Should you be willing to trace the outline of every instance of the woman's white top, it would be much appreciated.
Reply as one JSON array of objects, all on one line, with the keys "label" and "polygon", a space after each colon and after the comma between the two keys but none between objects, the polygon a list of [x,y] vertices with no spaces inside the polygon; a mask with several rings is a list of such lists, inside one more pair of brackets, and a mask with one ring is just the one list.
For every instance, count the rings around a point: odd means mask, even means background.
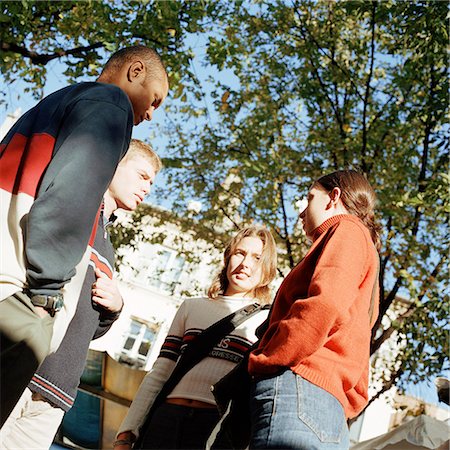
[{"label": "woman's white top", "polygon": [[[216,299],[204,298],[191,298],[184,301],[179,308],[175,316],[163,345],[159,356],[152,367],[143,380],[139,388],[127,414],[120,427],[118,432],[131,431],[138,437],[140,427],[144,421],[156,397],[171,374],[184,347],[189,343],[191,339],[216,322],[237,310],[256,301],[255,299],[220,296]],[[256,328],[266,319],[269,310],[263,310],[246,320],[214,346],[207,357],[200,362],[185,375],[167,398],[182,398],[196,400],[215,405],[211,387],[235,366],[243,357],[245,353],[257,339],[255,333]]]}]

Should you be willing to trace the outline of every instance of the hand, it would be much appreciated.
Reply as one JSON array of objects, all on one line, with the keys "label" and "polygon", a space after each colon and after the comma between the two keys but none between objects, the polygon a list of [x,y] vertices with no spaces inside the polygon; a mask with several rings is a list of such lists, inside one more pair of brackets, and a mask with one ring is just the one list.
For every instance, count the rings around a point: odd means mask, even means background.
[{"label": "hand", "polygon": [[99,269],[95,267],[95,274],[97,278],[96,282],[93,283],[92,288],[92,300],[109,311],[113,313],[120,311],[123,305],[123,301],[117,286],[116,280],[110,278]]},{"label": "hand", "polygon": [[44,318],[49,315],[49,312],[47,310],[40,306],[34,306],[36,314],[40,316],[42,318]]},{"label": "hand", "polygon": [[[113,444],[113,446],[114,450],[130,450],[132,447],[132,443],[137,439],[131,431],[124,431],[126,432],[119,433],[116,440]],[[129,440],[129,443],[125,442]]]}]

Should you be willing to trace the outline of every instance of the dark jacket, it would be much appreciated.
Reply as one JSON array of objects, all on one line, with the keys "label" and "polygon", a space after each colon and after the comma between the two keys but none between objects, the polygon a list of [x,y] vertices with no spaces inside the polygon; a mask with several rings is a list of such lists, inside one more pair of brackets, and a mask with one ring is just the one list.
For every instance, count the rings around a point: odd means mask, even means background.
[{"label": "dark jacket", "polygon": [[131,104],[125,92],[113,85],[92,82],[72,85],[48,96],[21,117],[8,133],[0,145],[0,202],[1,208],[0,223],[2,247],[0,269],[0,300],[24,289],[29,289],[32,294],[57,294],[74,276],[76,267],[86,250],[95,218],[104,194],[119,162],[128,149],[133,123],[133,113]]},{"label": "dark jacket", "polygon": [[104,222],[102,213],[99,220],[91,257],[90,261],[75,314],[69,326],[62,342],[57,351],[46,358],[33,377],[28,387],[33,391],[39,393],[55,405],[66,411],[70,409],[75,399],[80,380],[85,364],[89,346],[91,340],[100,337],[106,333],[114,322],[118,318],[120,313],[111,313],[102,307],[92,302],[92,285],[96,279],[94,269],[98,268],[111,279],[113,275],[114,253]]}]

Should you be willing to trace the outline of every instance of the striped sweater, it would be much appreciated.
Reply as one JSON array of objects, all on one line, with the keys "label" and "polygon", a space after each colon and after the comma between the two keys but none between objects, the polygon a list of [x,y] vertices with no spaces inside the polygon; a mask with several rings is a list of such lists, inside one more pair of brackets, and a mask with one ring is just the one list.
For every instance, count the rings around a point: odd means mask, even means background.
[{"label": "striped sweater", "polygon": [[133,111],[127,95],[119,88],[113,85],[92,82],[73,85],[60,90],[46,97],[36,106],[24,114],[10,130],[0,145],[0,225],[2,246],[0,269],[0,301],[17,292],[27,289],[33,294],[50,294],[63,293],[65,304],[63,310],[56,314],[52,347],[56,348],[63,336],[66,327],[74,313],[89,259],[90,252],[87,247],[101,201],[118,164],[128,149],[133,123]]},{"label": "striped sweater", "polygon": [[91,340],[100,337],[106,333],[114,322],[119,317],[119,313],[111,313],[92,302],[92,285],[96,278],[94,271],[95,267],[99,269],[111,279],[113,275],[114,253],[104,222],[103,213],[99,218],[97,230],[88,268],[75,314],[69,325],[63,340],[57,351],[46,358],[33,377],[28,387],[33,391],[39,393],[56,406],[66,411],[70,409],[74,402],[82,373],[85,366],[88,349]]},{"label": "striped sweater", "polygon": [[[192,298],[184,301],[177,312],[161,349],[160,355],[142,382],[125,419],[120,426],[119,433],[125,431],[132,431],[135,436],[139,436],[139,429],[145,420],[147,414],[160,390],[170,376],[183,349],[195,336],[214,323],[246,305],[253,303],[254,299],[246,299],[221,296],[217,299],[201,298]],[[245,321],[231,333],[225,337],[211,350],[210,354],[189,371],[169,395],[168,398],[181,398],[198,400],[214,405],[215,401],[210,387],[227,373],[241,360],[246,352],[256,340],[255,330],[264,320],[267,316],[267,310],[263,310]]]}]

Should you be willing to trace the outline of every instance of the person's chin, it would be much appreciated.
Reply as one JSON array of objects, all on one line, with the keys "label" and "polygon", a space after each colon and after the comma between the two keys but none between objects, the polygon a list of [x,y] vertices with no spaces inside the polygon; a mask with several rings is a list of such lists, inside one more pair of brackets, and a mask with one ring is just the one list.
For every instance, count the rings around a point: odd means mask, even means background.
[{"label": "person's chin", "polygon": [[139,203],[135,201],[131,201],[127,203],[122,205],[120,208],[126,211],[134,211],[137,207],[139,204]]},{"label": "person's chin", "polygon": [[246,292],[247,287],[245,283],[241,280],[235,280],[235,284],[237,289],[240,290],[242,290],[242,292]]}]

